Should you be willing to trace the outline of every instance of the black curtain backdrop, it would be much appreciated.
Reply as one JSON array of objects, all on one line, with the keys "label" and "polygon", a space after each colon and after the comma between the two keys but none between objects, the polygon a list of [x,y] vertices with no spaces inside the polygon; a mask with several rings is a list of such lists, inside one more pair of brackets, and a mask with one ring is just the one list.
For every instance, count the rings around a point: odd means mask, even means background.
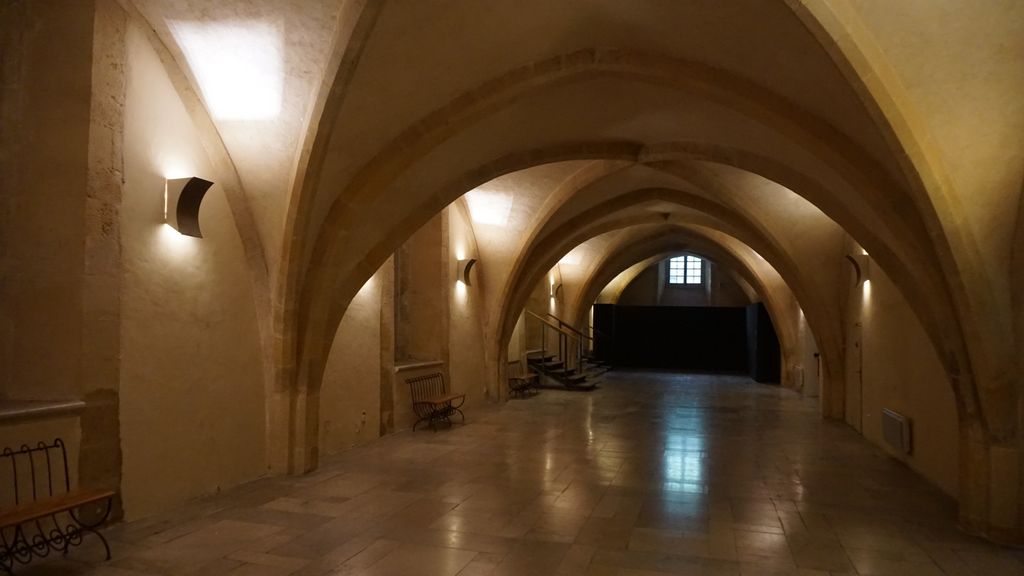
[{"label": "black curtain backdrop", "polygon": [[620,367],[667,369],[683,371],[748,374],[760,382],[778,382],[779,358],[779,344],[773,327],[763,304],[754,304],[748,307],[713,307],[623,306],[597,303],[594,307],[595,356]]}]

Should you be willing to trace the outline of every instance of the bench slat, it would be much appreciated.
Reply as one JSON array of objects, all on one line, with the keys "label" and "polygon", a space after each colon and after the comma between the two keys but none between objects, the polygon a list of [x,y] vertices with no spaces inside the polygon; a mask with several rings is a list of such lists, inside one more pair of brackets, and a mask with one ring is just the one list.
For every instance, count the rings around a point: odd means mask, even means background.
[{"label": "bench slat", "polygon": [[113,497],[115,493],[109,490],[85,489],[75,490],[50,498],[20,505],[0,511],[0,528],[10,528],[26,522],[46,517],[53,514],[74,509],[83,505],[104,500]]},{"label": "bench slat", "polygon": [[463,398],[466,394],[458,393],[453,393],[451,394],[445,394],[422,399],[417,401],[417,403],[434,404],[443,404],[458,399]]}]

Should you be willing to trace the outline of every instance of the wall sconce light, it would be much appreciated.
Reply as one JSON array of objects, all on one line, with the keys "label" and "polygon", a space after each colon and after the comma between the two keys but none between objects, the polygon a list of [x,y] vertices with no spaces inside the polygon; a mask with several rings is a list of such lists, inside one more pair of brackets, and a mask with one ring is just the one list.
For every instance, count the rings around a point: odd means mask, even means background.
[{"label": "wall sconce light", "polygon": [[550,290],[549,294],[551,298],[555,298],[562,287],[562,283],[557,283],[552,282],[549,286]]},{"label": "wall sconce light", "polygon": [[213,183],[197,177],[176,179],[169,179],[165,181],[165,222],[182,234],[198,238],[202,237],[199,225],[199,212],[201,203],[206,193]]},{"label": "wall sconce light", "polygon": [[457,262],[457,280],[468,286],[471,285],[470,276],[471,271],[477,260],[472,258],[468,258],[466,259],[459,259]]},{"label": "wall sconce light", "polygon": [[865,253],[859,254],[847,254],[846,259],[853,266],[855,277],[855,286],[860,284],[868,279],[870,257]]}]

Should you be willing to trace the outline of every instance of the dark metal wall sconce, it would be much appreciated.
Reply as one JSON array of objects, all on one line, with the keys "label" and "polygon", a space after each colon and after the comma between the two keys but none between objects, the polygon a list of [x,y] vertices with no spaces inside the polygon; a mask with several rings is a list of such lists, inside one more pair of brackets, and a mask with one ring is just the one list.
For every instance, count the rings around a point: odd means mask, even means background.
[{"label": "dark metal wall sconce", "polygon": [[165,181],[165,222],[182,234],[202,239],[199,223],[199,212],[201,203],[206,193],[214,183],[197,177],[176,179],[169,179]]},{"label": "dark metal wall sconce", "polygon": [[468,286],[471,285],[470,276],[471,271],[477,260],[473,258],[469,258],[465,259],[461,259],[457,261],[457,280]]},{"label": "dark metal wall sconce", "polygon": [[870,260],[868,254],[847,254],[846,258],[853,268],[855,277],[854,285],[858,285],[868,279],[869,266]]}]

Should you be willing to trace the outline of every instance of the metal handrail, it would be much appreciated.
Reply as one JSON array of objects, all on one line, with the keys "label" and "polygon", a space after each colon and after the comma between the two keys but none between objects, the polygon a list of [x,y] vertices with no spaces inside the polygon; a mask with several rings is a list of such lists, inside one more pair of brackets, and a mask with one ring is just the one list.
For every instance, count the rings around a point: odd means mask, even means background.
[{"label": "metal handrail", "polygon": [[[583,348],[583,339],[577,333],[568,330],[527,309],[526,313],[541,322],[541,340],[542,354],[547,355],[547,329],[554,330],[558,339],[558,356],[562,361],[566,369],[576,370],[582,366]],[[571,345],[570,339],[575,340],[575,345]],[[569,355],[572,350],[573,356]]]},{"label": "metal handrail", "polygon": [[566,327],[574,333],[583,338],[593,341],[593,338],[580,330],[576,328],[571,324],[565,321],[551,313],[547,313],[547,317],[548,316],[555,319],[561,327]]},{"label": "metal handrail", "polygon": [[565,329],[541,316],[531,311],[527,310],[526,309],[526,313],[542,322],[545,325],[556,331],[569,337],[575,338],[577,337],[576,333]]}]

